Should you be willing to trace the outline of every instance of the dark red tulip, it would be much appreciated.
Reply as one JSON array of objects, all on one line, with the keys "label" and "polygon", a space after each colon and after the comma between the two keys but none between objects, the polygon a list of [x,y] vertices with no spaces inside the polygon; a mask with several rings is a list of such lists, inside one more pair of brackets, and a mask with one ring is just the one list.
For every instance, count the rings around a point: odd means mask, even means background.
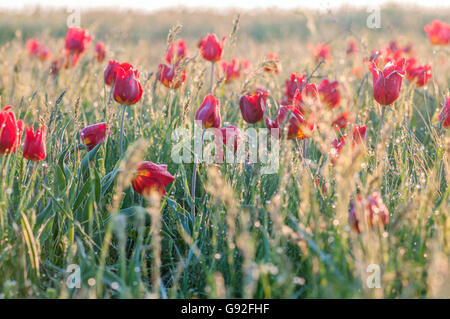
[{"label": "dark red tulip", "polygon": [[328,109],[333,109],[339,106],[340,100],[341,100],[340,93],[338,89],[338,82],[336,81],[331,82],[330,83],[328,79],[323,79],[319,85],[318,90],[320,97],[321,102],[325,104],[326,105]]},{"label": "dark red tulip", "polygon": [[34,39],[29,39],[26,43],[26,47],[30,55],[38,58],[42,61],[46,60],[51,58],[51,52],[46,46],[39,42]]},{"label": "dark red tulip", "polygon": [[258,122],[262,120],[264,115],[268,93],[261,91],[257,91],[247,95],[241,96],[240,101],[240,107],[243,118],[247,123],[253,124]]},{"label": "dark red tulip", "polygon": [[228,83],[240,77],[240,65],[238,61],[238,60],[233,58],[231,62],[231,63],[226,62],[228,61],[222,61],[220,65],[225,76],[225,82]]},{"label": "dark red tulip", "polygon": [[354,40],[350,40],[348,43],[348,46],[346,52],[347,55],[350,55],[358,53],[359,51],[358,47],[355,41]]},{"label": "dark red tulip", "polygon": [[132,105],[137,103],[140,99],[142,95],[143,91],[141,85],[139,81],[139,74],[138,70],[133,69],[131,65],[127,63],[123,63],[115,68],[116,77],[114,85],[113,94],[114,99],[120,104],[125,105]]},{"label": "dark red tulip", "polygon": [[[110,86],[114,84],[116,76],[116,68],[121,65],[120,64],[118,61],[114,60],[109,60],[109,62],[104,72],[104,80],[106,85]],[[125,67],[129,66],[132,68],[132,67],[130,64],[126,63],[121,67],[127,68]]]},{"label": "dark red tulip", "polygon": [[444,22],[442,22],[438,20],[434,20],[431,25],[425,25],[424,29],[427,34],[430,41],[432,45],[448,45],[450,42],[450,25]]},{"label": "dark red tulip", "polygon": [[358,216],[357,215],[357,207],[359,211],[362,206],[362,198],[358,193],[355,200],[353,199],[350,200],[349,211],[349,219],[348,219],[351,229],[357,233],[361,233],[360,221]]},{"label": "dark red tulip", "polygon": [[143,196],[149,195],[152,191],[156,191],[158,193],[162,196],[166,195],[165,194],[165,187],[169,184],[174,181],[175,178],[169,173],[167,169],[167,165],[155,164],[149,161],[144,161],[138,166],[136,170],[135,175],[132,181],[132,185],[135,191]]},{"label": "dark red tulip", "polygon": [[172,64],[179,61],[188,56],[188,52],[185,40],[179,40],[181,41],[171,43],[167,52],[165,59],[168,64]]},{"label": "dark red tulip", "polygon": [[450,93],[448,93],[446,97],[445,103],[443,108],[440,113],[438,117],[440,122],[442,122],[443,127],[447,129],[449,129],[450,127]]},{"label": "dark red tulip", "polygon": [[306,77],[305,75],[301,75],[297,73],[292,73],[289,78],[285,83],[285,89],[284,93],[286,96],[289,103],[292,101],[297,90],[301,90],[306,81]]},{"label": "dark red tulip", "polygon": [[20,144],[22,133],[23,128],[23,124],[21,120],[16,120],[14,112],[10,111],[13,106],[6,106],[0,113],[0,154],[7,154],[14,153]]},{"label": "dark red tulip", "polygon": [[69,61],[70,59],[69,65],[74,66],[76,65],[81,55],[86,51],[88,47],[90,42],[92,41],[93,37],[88,35],[87,31],[83,29],[75,27],[70,27],[68,30],[65,41],[65,48]]},{"label": "dark red tulip", "polygon": [[162,84],[168,88],[176,89],[177,88],[185,81],[186,77],[186,72],[180,68],[178,67],[178,63],[173,64],[175,65],[169,66],[168,66],[164,64],[160,64],[158,68],[158,79]]},{"label": "dark red tulip", "polygon": [[208,94],[204,99],[204,100],[198,109],[195,116],[195,121],[201,121],[203,128],[207,129],[210,128],[220,128],[221,124],[220,107],[220,100],[215,98],[213,94]]},{"label": "dark red tulip", "polygon": [[405,66],[405,60],[406,59],[402,58],[399,63],[392,62],[388,62],[385,66],[383,70],[378,69],[378,68],[373,61],[370,68],[373,76],[373,91],[375,100],[382,105],[390,105],[398,98],[400,94],[403,76],[405,75],[404,64]]},{"label": "dark red tulip", "polygon": [[355,125],[352,129],[352,145],[354,146],[358,144],[363,144],[365,139],[367,126],[363,126]]},{"label": "dark red tulip", "polygon": [[349,112],[341,112],[336,119],[332,122],[332,126],[337,130],[339,130],[346,127],[348,124],[349,123],[353,122],[354,118],[353,113]]},{"label": "dark red tulip", "polygon": [[32,126],[26,128],[25,135],[23,151],[23,156],[27,159],[33,161],[41,161],[45,159],[46,155],[46,145],[45,130],[45,126],[41,125],[34,134]]},{"label": "dark red tulip", "polygon": [[97,42],[96,44],[95,57],[98,62],[102,62],[105,60],[106,54],[106,50],[105,46],[103,42]]},{"label": "dark red tulip", "polygon": [[266,57],[267,59],[267,60],[271,61],[269,64],[264,67],[264,70],[267,72],[273,72],[277,74],[278,74],[281,69],[281,65],[280,62],[279,55],[278,55],[274,53],[268,53]]},{"label": "dark red tulip", "polygon": [[97,144],[102,143],[105,139],[107,130],[107,126],[106,122],[90,125],[86,127],[79,131],[79,135],[80,141],[83,145],[86,145],[89,151],[93,149]]},{"label": "dark red tulip", "polygon": [[200,51],[201,49],[201,54],[204,59],[208,61],[215,62],[219,61],[222,57],[225,37],[222,38],[222,42],[219,42],[219,41],[218,37],[214,34],[208,34],[207,37],[206,37],[201,40]]}]

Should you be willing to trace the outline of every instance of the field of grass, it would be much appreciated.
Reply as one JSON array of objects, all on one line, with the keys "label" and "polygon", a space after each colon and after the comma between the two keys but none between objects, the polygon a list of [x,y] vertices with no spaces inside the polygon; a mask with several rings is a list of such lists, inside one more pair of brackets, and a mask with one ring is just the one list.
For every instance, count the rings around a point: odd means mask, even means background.
[{"label": "field of grass", "polygon": [[[0,106],[12,105],[17,118],[32,126],[47,125],[47,156],[43,162],[31,162],[22,157],[22,146],[13,154],[0,156],[0,298],[444,298],[450,298],[450,187],[450,132],[442,128],[437,118],[450,86],[450,47],[431,47],[423,27],[435,19],[448,20],[450,10],[385,8],[381,12],[381,29],[366,28],[367,12],[344,9],[331,12],[298,11],[242,12],[219,13],[179,10],[151,13],[81,12],[81,26],[96,37],[75,68],[62,69],[57,79],[49,74],[50,62],[31,58],[25,48],[26,40],[33,37],[45,43],[55,56],[64,45],[67,15],[66,11],[0,12]],[[190,195],[194,163],[178,164],[172,160],[173,130],[183,127],[193,132],[195,112],[209,91],[210,64],[202,58],[196,45],[208,32],[227,37],[223,59],[244,58],[252,62],[252,71],[227,84],[220,73],[215,76],[213,93],[221,102],[222,126],[251,127],[242,119],[238,97],[258,84],[270,90],[267,111],[270,118],[276,117],[287,77],[293,72],[311,75],[310,82],[318,84],[323,77],[338,81],[342,98],[339,108],[330,111],[321,119],[320,128],[307,140],[280,140],[279,169],[275,174],[261,174],[259,164],[198,164],[195,199]],[[419,62],[431,64],[433,76],[425,87],[418,87],[404,79],[400,97],[386,109],[382,128],[380,124],[381,107],[373,97],[372,76],[362,60],[393,39],[403,46],[411,43]],[[121,158],[119,152],[120,104],[109,100],[110,88],[104,85],[103,72],[110,58],[131,63],[139,72],[144,95],[138,103],[128,107],[124,127],[125,155]],[[359,235],[349,227],[349,202],[357,193],[366,196],[378,190],[391,215],[386,227],[365,228]],[[185,39],[190,53],[184,85],[171,91],[156,80],[157,65],[164,62],[168,34]],[[333,139],[345,133],[326,128],[341,111],[353,112],[356,124],[367,125],[365,151],[356,155],[347,146],[334,166],[328,157]],[[144,160],[167,165],[175,180],[166,187],[166,197],[145,199],[130,187],[137,164]],[[87,125],[107,121],[110,132],[105,141],[89,152],[80,146],[78,131]],[[329,43],[333,57],[318,66],[308,44]],[[268,52],[279,53],[282,68],[279,74],[262,72],[265,58]],[[72,264],[79,266],[81,288],[69,288],[66,283]],[[107,59],[102,64],[93,59],[96,40],[107,44]],[[366,279],[374,272],[370,265],[380,266],[380,288],[370,288]],[[353,56],[346,56],[347,42],[353,38],[361,51]],[[326,189],[314,182],[319,177]],[[267,127],[262,120],[255,127]],[[359,66],[362,74],[351,72]]]}]

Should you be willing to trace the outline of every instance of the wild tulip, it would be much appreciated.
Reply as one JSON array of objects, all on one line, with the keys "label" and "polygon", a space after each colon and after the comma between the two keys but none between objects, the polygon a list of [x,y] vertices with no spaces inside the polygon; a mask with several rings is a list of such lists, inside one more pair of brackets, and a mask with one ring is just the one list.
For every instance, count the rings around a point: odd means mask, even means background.
[{"label": "wild tulip", "polygon": [[357,54],[359,51],[358,47],[355,41],[354,40],[350,40],[347,47],[346,54],[349,55]]},{"label": "wild tulip", "polygon": [[37,129],[35,133],[32,126],[26,128],[25,132],[25,136],[23,150],[23,156],[27,159],[33,161],[41,161],[45,159],[46,155],[46,146],[45,127],[46,126],[42,125]]},{"label": "wild tulip", "polygon": [[333,121],[331,125],[337,130],[339,130],[346,127],[349,123],[353,122],[354,118],[353,113],[351,112],[346,112],[344,111],[339,114],[337,118]]},{"label": "wild tulip", "polygon": [[95,53],[95,57],[98,62],[102,62],[105,60],[106,54],[106,50],[105,46],[103,42],[97,42],[96,44]]},{"label": "wild tulip", "polygon": [[431,69],[431,65],[426,64],[428,65],[424,65],[411,67],[406,71],[407,78],[412,82],[416,82],[415,83],[417,87],[421,87],[427,84],[429,80],[432,76]]},{"label": "wild tulip", "polygon": [[284,93],[287,98],[288,104],[292,101],[297,90],[301,91],[302,88],[306,82],[306,77],[305,75],[301,75],[297,73],[293,73],[289,76],[291,77],[285,81],[285,89]]},{"label": "wild tulip", "polygon": [[166,192],[165,187],[169,184],[174,181],[175,177],[170,174],[167,169],[167,165],[155,164],[149,161],[144,161],[137,167],[132,183],[133,189],[138,193],[143,196],[148,196],[153,190],[162,196],[164,196]]},{"label": "wild tulip", "polygon": [[432,45],[448,45],[450,42],[450,25],[444,22],[442,22],[438,20],[433,20],[435,21],[432,21],[431,25],[425,25],[424,29],[427,34],[430,41]]},{"label": "wild tulip", "polygon": [[331,51],[330,46],[322,43],[318,43],[313,49],[313,53],[316,62],[319,62],[323,60],[330,60],[331,58]]},{"label": "wild tulip", "polygon": [[375,100],[382,105],[386,106],[391,104],[398,98],[400,94],[403,77],[405,73],[404,67],[406,59],[402,58],[399,63],[392,62],[388,62],[382,70],[379,69],[373,61],[370,68],[373,76],[373,92]]},{"label": "wild tulip", "polygon": [[379,192],[374,192],[367,197],[368,198],[364,198],[358,194],[355,199],[350,201],[349,216],[349,223],[353,231],[357,233],[361,233],[363,229],[362,228],[363,225],[367,225],[367,229],[371,229],[377,227],[382,227],[387,225],[389,221],[389,212],[383,201]]},{"label": "wild tulip", "polygon": [[298,109],[291,106],[281,106],[275,122],[267,121],[266,120],[266,124],[270,130],[270,128],[275,128],[277,127],[281,129],[286,125],[288,125],[287,139],[304,139],[308,137],[308,132],[313,131],[314,127],[314,123],[308,123],[305,119],[303,115]]},{"label": "wild tulip", "polygon": [[177,42],[171,42],[171,43],[167,52],[165,59],[167,63],[172,64],[183,59],[183,58],[187,57],[189,53],[188,52],[185,40],[181,40],[176,43]]},{"label": "wild tulip", "polygon": [[224,154],[222,146],[223,145],[232,151],[233,151],[233,154],[236,154],[238,147],[242,140],[241,131],[235,126],[228,126],[223,128],[220,128],[219,132],[216,136],[215,142],[219,147],[216,153],[216,162],[221,164],[224,160]]},{"label": "wild tulip", "polygon": [[258,122],[262,120],[264,115],[268,93],[261,91],[257,91],[247,95],[241,96],[240,101],[240,107],[243,118],[247,123],[253,124]]},{"label": "wild tulip", "polygon": [[220,107],[220,100],[215,98],[214,95],[210,94],[204,98],[204,100],[198,109],[195,116],[195,120],[201,121],[202,125],[204,129],[213,128],[220,128],[221,124]]},{"label": "wild tulip", "polygon": [[34,39],[29,39],[26,43],[26,47],[30,55],[38,58],[42,61],[46,60],[51,58],[51,52],[46,46]]},{"label": "wild tulip", "polygon": [[278,74],[280,72],[281,68],[280,60],[278,55],[274,53],[268,53],[266,57],[269,62],[268,63],[264,68],[265,71],[268,72],[273,72],[276,74]]},{"label": "wild tulip", "polygon": [[338,89],[338,82],[336,81],[331,82],[330,83],[328,79],[323,79],[320,83],[318,87],[319,97],[320,95],[320,101],[324,103],[327,107],[329,109],[333,109],[339,106],[339,105],[341,98],[340,93]]},{"label": "wild tulip", "polygon": [[6,106],[0,113],[0,155],[14,153],[20,144],[22,133],[23,128],[23,124],[21,120],[17,121],[14,112],[10,111],[13,106]]},{"label": "wild tulip", "polygon": [[162,84],[168,88],[176,89],[177,88],[186,80],[186,72],[178,67],[178,63],[173,64],[175,65],[169,66],[168,66],[164,64],[160,64],[158,68],[158,79]]},{"label": "wild tulip", "polygon": [[139,81],[139,72],[133,68],[130,64],[125,63],[115,68],[116,77],[114,85],[113,94],[114,99],[120,104],[125,105],[132,105],[137,103],[140,99],[142,95],[143,91],[141,85]]},{"label": "wild tulip", "polygon": [[75,27],[70,27],[68,30],[65,41],[65,48],[69,61],[69,65],[74,66],[76,65],[81,55],[86,51],[88,47],[90,42],[92,41],[93,37],[88,35],[87,31],[83,29]]},{"label": "wild tulip", "polygon": [[443,127],[447,129],[449,129],[450,127],[450,93],[448,93],[446,97],[446,98],[443,109],[441,111],[438,117],[440,122],[441,122]]},{"label": "wild tulip", "polygon": [[358,144],[363,144],[365,139],[367,126],[363,126],[355,125],[352,129],[352,145],[354,146]]},{"label": "wild tulip", "polygon": [[94,147],[100,143],[102,143],[105,139],[107,131],[107,126],[106,122],[90,125],[86,127],[79,131],[79,135],[80,141],[82,144],[86,146],[89,151],[93,149]]},{"label": "wild tulip", "polygon": [[[104,80],[106,85],[110,86],[114,84],[116,77],[116,68],[121,65],[120,64],[118,61],[114,60],[109,60],[109,62],[104,72]],[[133,67],[129,64],[127,63],[122,66],[124,68],[126,68],[128,66]]]},{"label": "wild tulip", "polygon": [[232,59],[231,64],[226,61],[222,61],[220,65],[225,76],[225,82],[227,83],[231,82],[236,79],[239,78],[240,74],[240,64],[237,59]]},{"label": "wild tulip", "polygon": [[332,147],[330,151],[330,159],[332,164],[335,165],[343,148],[344,147],[347,136],[345,135],[343,136],[342,136],[340,140],[336,139],[335,138],[332,142]]},{"label": "wild tulip", "polygon": [[206,60],[211,62],[215,62],[219,61],[222,57],[223,53],[224,41],[226,37],[223,37],[221,42],[220,43],[218,37],[214,34],[208,34],[205,38],[201,40],[200,48],[202,57]]}]

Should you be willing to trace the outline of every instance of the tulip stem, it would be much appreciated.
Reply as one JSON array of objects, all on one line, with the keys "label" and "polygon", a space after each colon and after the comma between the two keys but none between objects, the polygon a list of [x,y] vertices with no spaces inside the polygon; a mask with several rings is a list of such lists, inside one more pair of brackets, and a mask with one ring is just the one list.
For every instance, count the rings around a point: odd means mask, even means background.
[{"label": "tulip stem", "polygon": [[[382,106],[382,107],[379,124],[378,127],[378,132],[376,137],[375,148],[375,154],[376,166],[378,166],[378,151],[377,153],[378,146],[378,142],[382,133],[383,126],[384,120],[386,106]],[[381,140],[382,142],[382,139]]]},{"label": "tulip stem", "polygon": [[120,133],[119,146],[120,144],[120,157],[122,157],[123,153],[123,130],[125,115],[126,110],[126,106],[125,104],[121,107],[123,107],[121,116]]},{"label": "tulip stem", "polygon": [[210,92],[212,95],[213,91],[213,87],[214,75],[215,62],[211,62],[211,67],[210,84]]},{"label": "tulip stem", "polygon": [[[191,214],[194,218],[195,216],[195,204],[196,206],[195,200],[196,180],[196,176],[198,159],[196,156],[195,152],[194,154],[194,162],[192,178],[191,193],[192,201],[193,201],[192,205]],[[205,129],[203,129],[201,139],[201,146],[203,143],[204,136],[205,132]]]}]

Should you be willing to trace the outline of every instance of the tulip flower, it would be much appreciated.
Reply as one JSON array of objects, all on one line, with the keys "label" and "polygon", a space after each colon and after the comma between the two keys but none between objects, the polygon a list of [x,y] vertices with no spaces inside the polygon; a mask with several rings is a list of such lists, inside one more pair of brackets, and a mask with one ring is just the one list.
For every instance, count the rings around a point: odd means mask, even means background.
[{"label": "tulip flower", "polygon": [[155,164],[149,161],[143,161],[137,168],[132,183],[133,189],[138,193],[143,196],[149,195],[153,190],[162,196],[166,194],[165,187],[169,184],[174,181],[175,178],[169,173],[167,169],[167,165]]},{"label": "tulip flower", "polygon": [[66,50],[69,62],[69,65],[74,66],[76,65],[81,55],[86,51],[88,47],[90,42],[92,41],[93,37],[88,35],[87,31],[83,29],[75,27],[70,27],[68,30],[65,41],[65,50]]},{"label": "tulip flower", "polygon": [[313,131],[315,126],[313,122],[306,121],[302,113],[296,108],[292,106],[282,106],[279,110],[278,114],[274,122],[266,117],[266,124],[269,129],[276,128],[283,129],[284,125],[288,125],[287,139],[304,139],[308,137],[308,132]]},{"label": "tulip flower", "polygon": [[365,139],[367,126],[363,126],[355,125],[352,129],[352,146],[363,143]]},{"label": "tulip flower", "polygon": [[406,59],[402,58],[399,63],[389,62],[385,65],[383,70],[379,70],[373,61],[370,68],[373,76],[373,92],[375,100],[382,105],[386,106],[391,104],[399,97],[402,83],[403,76],[405,75],[404,64],[405,66],[405,60]]},{"label": "tulip flower", "polygon": [[222,57],[223,51],[223,47],[224,41],[226,37],[222,37],[222,42],[219,42],[219,41],[218,37],[214,34],[208,34],[205,38],[201,40],[200,48],[202,57],[206,60],[211,62],[215,62],[219,61]]},{"label": "tulip flower", "polygon": [[316,62],[319,62],[323,60],[329,60],[331,59],[330,46],[327,45],[322,43],[318,43],[313,49],[313,53]]},{"label": "tulip flower", "polygon": [[340,140],[336,139],[335,138],[332,142],[332,147],[330,151],[330,159],[332,164],[334,165],[336,164],[340,154],[345,144],[346,138],[347,136],[345,135],[343,136],[342,136]]},{"label": "tulip flower", "polygon": [[306,82],[306,76],[304,75],[300,75],[297,73],[292,73],[289,79],[285,81],[285,85],[286,87],[284,93],[285,94],[287,98],[287,102],[289,103],[292,101],[297,90],[301,91],[302,88]]},{"label": "tulip flower", "polygon": [[450,42],[450,25],[444,22],[442,22],[438,20],[434,20],[431,25],[425,25],[424,29],[427,34],[430,41],[432,45],[448,45]]},{"label": "tulip flower", "polygon": [[188,52],[185,40],[181,40],[177,43],[173,42],[172,41],[168,49],[165,59],[168,64],[172,64],[179,61],[188,56]]},{"label": "tulip flower", "polygon": [[441,122],[443,127],[447,129],[449,129],[450,127],[450,93],[448,93],[446,97],[445,103],[443,108],[440,113],[438,117],[440,122]]},{"label": "tulip flower", "polygon": [[160,64],[158,68],[158,79],[162,84],[168,88],[176,89],[177,88],[185,81],[186,77],[186,72],[178,67],[178,63],[176,63],[172,66],[168,66],[164,64]]},{"label": "tulip flower", "polygon": [[137,103],[140,99],[143,93],[141,85],[139,81],[139,74],[138,70],[133,69],[132,65],[127,63],[123,63],[115,68],[116,77],[114,85],[113,94],[114,99],[119,103],[123,105],[132,105]]},{"label": "tulip flower", "polygon": [[357,195],[356,200],[351,200],[350,204],[349,215],[349,223],[352,229],[357,233],[361,233],[361,223],[365,222],[369,229],[376,227],[382,227],[387,225],[389,221],[389,212],[383,201],[379,192],[374,192],[365,199],[360,195]]},{"label": "tulip flower", "polygon": [[51,53],[49,49],[41,43],[37,41],[34,39],[29,39],[26,43],[26,47],[30,55],[38,58],[42,61],[46,60],[51,58]]},{"label": "tulip flower", "polygon": [[[235,155],[238,148],[239,143],[241,143],[242,138],[240,130],[235,126],[228,126],[220,129],[220,133],[218,137],[215,141],[219,146],[224,145],[232,150]],[[223,153],[223,149],[219,148],[216,154],[216,159],[218,163],[222,163],[224,159]]]},{"label": "tulip flower", "polygon": [[243,118],[247,123],[253,124],[258,122],[262,120],[264,115],[268,93],[261,91],[257,91],[252,94],[241,96],[240,101],[240,107]]},{"label": "tulip flower", "polygon": [[332,123],[331,125],[337,130],[339,130],[346,127],[348,124],[349,123],[353,122],[354,118],[353,113],[349,112],[341,112],[338,116]]},{"label": "tulip flower", "polygon": [[322,102],[326,105],[329,110],[333,109],[339,106],[340,100],[341,100],[340,93],[337,87],[338,87],[338,82],[336,81],[331,82],[330,83],[328,79],[323,79],[319,85],[318,90],[321,102]]},{"label": "tulip flower", "polygon": [[354,40],[350,40],[348,43],[348,48],[347,46],[346,54],[349,55],[357,54],[359,51],[358,47],[355,41]]},{"label": "tulip flower", "polygon": [[89,151],[93,149],[97,144],[102,143],[105,139],[107,130],[107,126],[106,122],[90,125],[86,127],[79,131],[79,136],[81,143],[87,147]]},{"label": "tulip flower", "polygon": [[421,87],[427,84],[429,80],[432,76],[431,69],[431,65],[426,64],[428,65],[414,66],[416,65],[412,66],[411,65],[406,68],[406,75],[409,81],[411,82],[415,82],[415,83],[417,87]]},{"label": "tulip flower", "polygon": [[231,82],[236,79],[239,78],[240,74],[240,65],[237,59],[232,59],[231,64],[226,61],[222,61],[220,65],[225,76],[225,82],[227,83]]},{"label": "tulip flower", "polygon": [[123,69],[124,68],[128,68],[126,67],[132,68],[131,64],[125,63],[122,65],[117,61],[115,60],[109,60],[109,62],[104,72],[104,80],[106,85],[110,86],[114,84],[116,77],[116,68],[121,65]]},{"label": "tulip flower", "polygon": [[204,129],[213,128],[220,128],[221,124],[220,107],[220,100],[215,98],[211,93],[204,98],[204,100],[198,109],[195,116],[195,120],[201,121]]},{"label": "tulip flower", "polygon": [[103,42],[97,42],[96,44],[95,57],[98,62],[103,62],[105,59],[106,55],[106,51],[105,46]]},{"label": "tulip flower", "polygon": [[35,133],[32,126],[26,128],[25,135],[23,150],[23,156],[27,159],[33,161],[41,161],[45,159],[46,155],[46,148],[45,127],[46,126],[42,125],[37,129]]},{"label": "tulip flower", "polygon": [[13,106],[6,106],[0,113],[0,155],[14,153],[20,144],[22,133],[23,128],[23,124],[21,120],[16,120],[14,112],[10,111]]},{"label": "tulip flower", "polygon": [[278,55],[274,53],[268,53],[266,57],[270,62],[264,67],[264,70],[267,72],[273,72],[276,74],[278,74],[281,69],[280,58],[279,60],[279,55]]}]

